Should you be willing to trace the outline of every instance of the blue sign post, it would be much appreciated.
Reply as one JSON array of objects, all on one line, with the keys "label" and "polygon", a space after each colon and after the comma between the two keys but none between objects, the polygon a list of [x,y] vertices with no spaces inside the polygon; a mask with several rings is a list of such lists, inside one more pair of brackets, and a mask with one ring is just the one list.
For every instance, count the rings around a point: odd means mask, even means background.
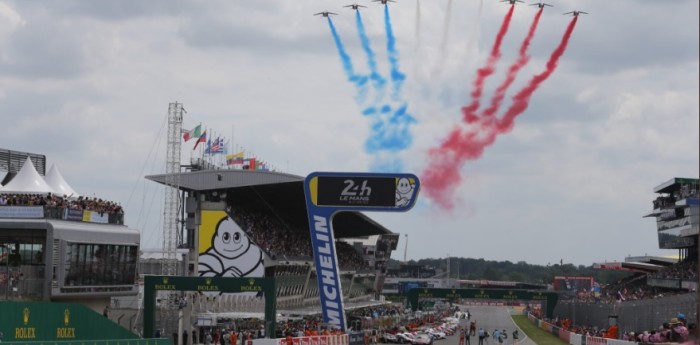
[{"label": "blue sign post", "polygon": [[402,212],[408,211],[415,203],[420,186],[419,178],[412,174],[353,173],[315,172],[306,177],[304,186],[314,258],[324,323],[336,326],[345,331],[347,327],[345,317],[339,273],[339,268],[332,226],[332,217],[339,211],[369,211]]}]

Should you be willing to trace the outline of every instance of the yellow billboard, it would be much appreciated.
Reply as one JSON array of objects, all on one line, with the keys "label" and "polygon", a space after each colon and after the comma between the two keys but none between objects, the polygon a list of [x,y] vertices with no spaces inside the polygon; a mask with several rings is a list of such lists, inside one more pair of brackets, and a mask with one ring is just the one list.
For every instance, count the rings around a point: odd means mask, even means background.
[{"label": "yellow billboard", "polygon": [[215,211],[203,210],[201,214],[201,224],[199,228],[199,242],[198,277],[264,277],[263,252],[227,213],[219,210]]}]

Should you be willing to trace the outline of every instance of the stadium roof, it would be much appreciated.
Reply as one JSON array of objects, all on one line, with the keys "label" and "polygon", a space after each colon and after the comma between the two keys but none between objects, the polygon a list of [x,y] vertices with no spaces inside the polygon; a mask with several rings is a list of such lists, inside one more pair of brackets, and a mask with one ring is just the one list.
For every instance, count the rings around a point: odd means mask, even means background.
[{"label": "stadium roof", "polygon": [[[303,189],[304,177],[290,174],[266,171],[232,170],[208,170],[179,173],[179,189],[188,192],[225,192],[228,205],[243,204],[247,207],[254,208],[273,214],[291,227],[309,229],[305,195]],[[339,212],[333,219],[333,230],[336,238],[364,237],[374,235],[391,234],[391,231],[360,212]],[[166,174],[145,176],[148,179],[165,185]]]},{"label": "stadium roof", "polygon": [[596,263],[592,265],[594,269],[608,270],[621,271],[633,272],[646,273],[651,273],[656,272],[664,268],[664,266],[660,265],[653,264],[641,262],[606,262],[604,263]]},{"label": "stadium roof", "polygon": [[654,190],[655,193],[669,193],[677,190],[679,185],[684,184],[693,185],[697,185],[699,180],[696,178],[683,178],[675,177],[655,187]]}]

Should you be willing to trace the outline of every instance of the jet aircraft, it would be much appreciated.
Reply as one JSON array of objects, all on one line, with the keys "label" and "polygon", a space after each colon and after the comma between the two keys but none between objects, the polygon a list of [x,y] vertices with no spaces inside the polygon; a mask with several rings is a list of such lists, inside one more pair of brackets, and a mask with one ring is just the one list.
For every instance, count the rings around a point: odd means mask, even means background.
[{"label": "jet aircraft", "polygon": [[501,2],[507,2],[511,4],[511,5],[515,5],[517,2],[524,3],[524,1],[518,0],[501,0]]},{"label": "jet aircraft", "polygon": [[349,7],[354,10],[358,10],[360,6],[361,7],[365,8],[367,7],[362,5],[356,4],[350,4],[352,5],[343,6],[345,7]]},{"label": "jet aircraft", "polygon": [[327,11],[322,11],[324,12],[320,12],[313,15],[321,15],[323,17],[329,17],[329,15],[337,15],[337,13],[335,13]]},{"label": "jet aircraft", "polygon": [[569,12],[562,14],[564,15],[568,14],[572,14],[572,16],[578,16],[580,14],[588,14],[587,12],[574,10],[574,11]]},{"label": "jet aircraft", "polygon": [[538,3],[534,3],[529,6],[538,6],[540,8],[544,8],[546,6],[553,7],[552,5],[545,3],[542,2]]},{"label": "jet aircraft", "polygon": [[374,2],[380,2],[382,4],[387,5],[388,2],[397,2],[393,0],[371,0]]}]

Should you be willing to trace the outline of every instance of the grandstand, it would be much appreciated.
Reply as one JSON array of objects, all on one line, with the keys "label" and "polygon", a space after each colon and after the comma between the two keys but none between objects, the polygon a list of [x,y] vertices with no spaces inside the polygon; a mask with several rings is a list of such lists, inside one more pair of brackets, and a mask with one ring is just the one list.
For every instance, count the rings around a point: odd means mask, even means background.
[{"label": "grandstand", "polygon": [[668,257],[646,256],[628,257],[621,261],[597,263],[592,266],[597,269],[629,272],[628,276],[610,284],[600,285],[594,282],[592,289],[580,289],[566,296],[558,306],[555,312],[559,315],[576,321],[586,320],[589,326],[606,327],[610,315],[619,317],[618,322],[623,332],[655,329],[678,313],[692,315],[688,319],[696,321],[700,311],[698,304],[698,204],[698,179],[684,178],[673,178],[652,189],[658,195],[652,202],[653,210],[642,217],[655,217],[659,249],[675,249],[676,253]]},{"label": "grandstand", "polygon": [[[319,313],[320,303],[317,276],[313,260],[303,184],[304,177],[283,173],[257,170],[217,169],[193,170],[178,175],[179,189],[185,193],[184,228],[178,236],[182,241],[177,247],[187,250],[184,267],[180,274],[186,276],[202,276],[212,273],[202,270],[216,245],[212,240],[223,227],[243,232],[250,243],[246,253],[230,265],[243,272],[243,277],[277,277],[277,310],[283,316]],[[396,249],[397,235],[360,212],[340,212],[333,218],[343,297],[347,308],[377,304],[382,292],[386,263],[392,250]],[[238,315],[261,315],[262,301],[254,296],[238,294],[200,297],[186,293],[182,298],[192,302],[187,304],[193,316],[212,318],[214,323]],[[166,184],[167,174],[145,176],[156,183]],[[227,272],[217,272],[225,277]]]}]

